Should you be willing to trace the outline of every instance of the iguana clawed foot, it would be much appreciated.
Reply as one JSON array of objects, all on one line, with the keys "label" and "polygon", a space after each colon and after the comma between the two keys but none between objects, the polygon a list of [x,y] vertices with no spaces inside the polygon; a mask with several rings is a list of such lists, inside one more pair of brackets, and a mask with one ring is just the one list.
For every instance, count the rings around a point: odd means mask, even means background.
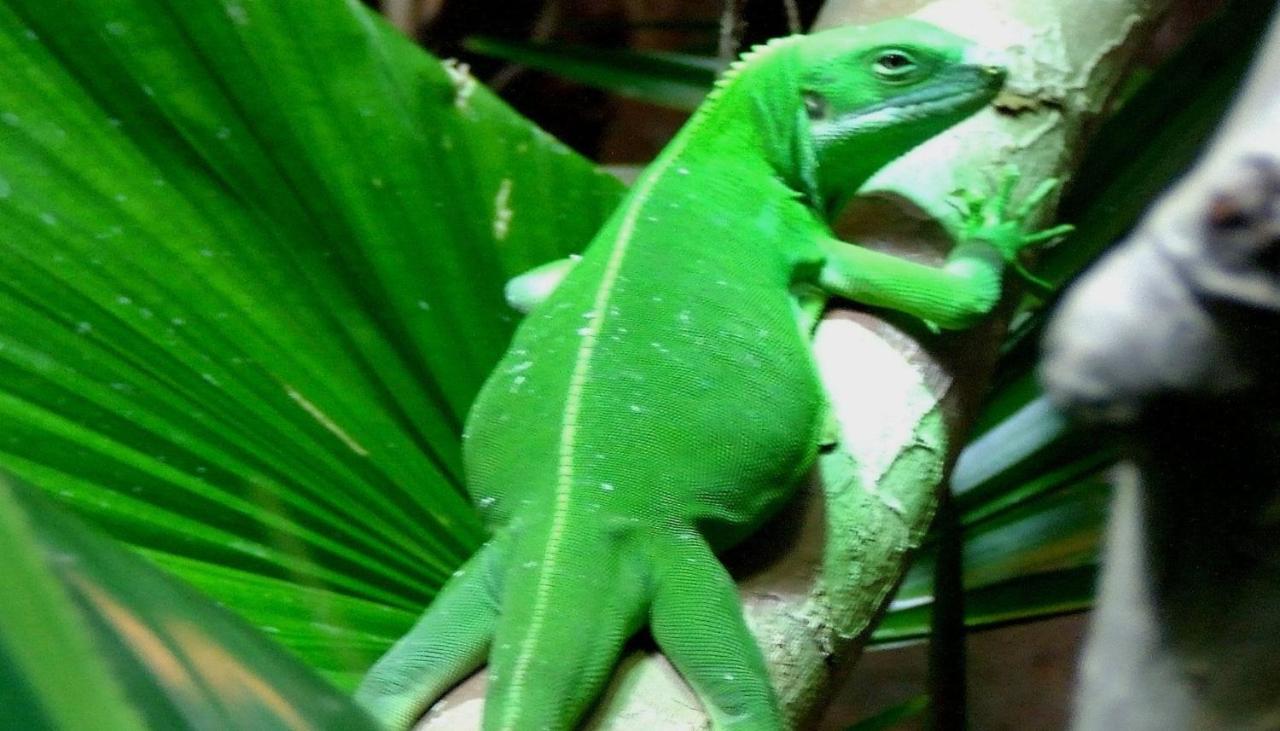
[{"label": "iguana clawed foot", "polygon": [[995,246],[1015,271],[1031,284],[1043,287],[1049,286],[1025,270],[1019,260],[1019,255],[1025,248],[1044,243],[1055,243],[1075,229],[1071,224],[1062,224],[1038,231],[1027,230],[1027,220],[1060,184],[1058,178],[1048,178],[1042,181],[1016,206],[1013,201],[1013,192],[1021,176],[1015,165],[1009,165],[1002,170],[997,181],[981,186],[968,186],[954,193],[949,203],[961,214],[958,236],[961,241],[983,241]]},{"label": "iguana clawed foot", "polygon": [[[490,663],[483,727],[489,731],[564,730],[576,725],[605,685],[627,639],[646,624],[663,653],[690,684],[717,731],[780,731],[783,724],[762,656],[746,626],[734,582],[702,536],[692,529],[635,530],[631,521],[603,520],[597,532],[575,533],[575,549],[553,560],[540,551],[542,532],[505,529],[484,545],[449,581],[418,623],[368,672],[355,698],[388,730],[407,729],[443,693],[482,664]],[[550,580],[551,571],[575,581]]]}]

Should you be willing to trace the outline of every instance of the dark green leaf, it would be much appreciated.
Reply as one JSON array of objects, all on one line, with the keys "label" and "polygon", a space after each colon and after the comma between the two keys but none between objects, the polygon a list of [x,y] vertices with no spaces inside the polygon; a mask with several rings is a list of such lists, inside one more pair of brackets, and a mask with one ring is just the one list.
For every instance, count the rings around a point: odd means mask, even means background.
[{"label": "dark green leaf", "polygon": [[468,50],[546,71],[593,86],[651,103],[683,110],[693,110],[701,101],[726,63],[719,59],[666,52],[648,51],[621,51],[557,43],[541,43],[514,41],[483,37],[473,37],[466,42]]},{"label": "dark green leaf", "polygon": [[[1035,491],[1032,497],[968,522],[965,529],[963,568],[965,625],[972,628],[1087,608],[1092,598],[1092,578],[1110,490],[1107,482],[1096,478],[1077,481],[1067,487],[1049,491]],[[888,642],[927,637],[933,596],[933,547],[926,546],[904,579],[887,614],[874,635],[873,642]],[[1051,586],[1058,578],[1064,582],[1060,589]]]},{"label": "dark green leaf", "polygon": [[925,695],[918,695],[878,713],[871,717],[862,720],[845,729],[845,731],[885,731],[896,727],[903,722],[920,716],[929,708],[929,698]]},{"label": "dark green leaf", "polygon": [[[971,631],[1006,624],[1030,621],[1088,609],[1093,601],[1096,570],[1092,565],[1031,575],[967,592],[965,596],[966,625]],[[889,613],[877,628],[871,642],[883,644],[922,640],[927,638],[930,624],[930,604],[922,603]]]}]

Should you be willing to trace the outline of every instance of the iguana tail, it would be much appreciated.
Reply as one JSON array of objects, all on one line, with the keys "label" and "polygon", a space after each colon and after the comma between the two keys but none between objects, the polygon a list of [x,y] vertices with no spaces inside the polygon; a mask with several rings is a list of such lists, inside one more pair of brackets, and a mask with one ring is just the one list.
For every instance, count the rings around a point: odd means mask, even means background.
[{"label": "iguana tail", "polygon": [[514,541],[513,557],[508,568],[500,618],[490,658],[489,681],[483,725],[486,731],[526,731],[530,729],[567,729],[575,727],[596,698],[611,675],[626,640],[643,624],[648,603],[648,579],[643,554],[632,549],[632,538],[576,528],[551,541],[546,530],[533,530]]},{"label": "iguana tail", "polygon": [[563,532],[563,543],[548,540],[548,530],[499,534],[472,557],[444,588],[415,627],[375,664],[357,690],[356,699],[389,729],[406,729],[443,694],[489,659],[491,667],[483,721],[486,731],[566,730],[574,727],[588,711],[612,673],[625,641],[647,622],[662,651],[693,688],[718,731],[777,731],[784,727],[760,652],[745,625],[735,584],[701,535],[691,531],[656,536],[599,527]]},{"label": "iguana tail", "polygon": [[657,535],[598,527],[564,532],[567,545],[549,551],[546,532],[515,542],[491,658],[484,727],[486,731],[564,730],[576,727],[612,674],[625,641],[647,622],[660,648],[701,699],[715,730],[780,731],[784,725],[760,650],[746,627],[736,586],[703,537],[694,531]]}]

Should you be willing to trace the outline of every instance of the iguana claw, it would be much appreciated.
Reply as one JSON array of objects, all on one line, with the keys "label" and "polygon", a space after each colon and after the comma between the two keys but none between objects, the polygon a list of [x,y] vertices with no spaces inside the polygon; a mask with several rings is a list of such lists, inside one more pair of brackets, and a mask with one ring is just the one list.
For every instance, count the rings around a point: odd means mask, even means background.
[{"label": "iguana claw", "polygon": [[1060,181],[1056,178],[1045,179],[1018,205],[1012,206],[1013,192],[1021,176],[1014,165],[1004,167],[998,180],[986,186],[995,189],[988,195],[973,187],[963,188],[952,195],[950,203],[961,215],[959,238],[965,241],[978,240],[987,242],[999,249],[1005,259],[1033,281],[1033,277],[1016,265],[1019,253],[1025,248],[1061,238],[1075,229],[1072,225],[1064,224],[1039,231],[1026,231],[1026,221],[1059,185]]}]

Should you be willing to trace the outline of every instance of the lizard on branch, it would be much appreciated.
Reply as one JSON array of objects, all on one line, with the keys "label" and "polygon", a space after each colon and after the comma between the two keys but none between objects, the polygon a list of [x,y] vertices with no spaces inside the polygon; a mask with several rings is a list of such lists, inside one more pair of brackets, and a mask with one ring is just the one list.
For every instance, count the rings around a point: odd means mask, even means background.
[{"label": "lizard on branch", "polygon": [[784,725],[760,650],[747,630],[733,582],[715,554],[749,535],[789,497],[813,461],[827,426],[825,396],[810,353],[810,331],[828,294],[905,312],[943,328],[967,328],[989,312],[1000,298],[1003,270],[1023,248],[1057,233],[1025,234],[1021,220],[1049,193],[1049,182],[1011,211],[1012,173],[992,195],[968,194],[961,240],[942,268],[923,265],[839,241],[827,223],[876,169],[984,107],[1002,87],[1005,71],[984,61],[975,44],[921,21],[900,20],[778,39],[755,49],[730,68],[701,107],[643,175],[582,256],[554,262],[512,281],[507,298],[529,314],[473,404],[463,435],[468,489],[493,535],[442,590],[415,627],[370,670],[356,696],[386,725],[405,729],[447,689],[487,661],[490,672],[483,726],[496,731],[572,728],[596,700],[627,639],[644,627],[698,695],[716,729],[779,729]]}]

